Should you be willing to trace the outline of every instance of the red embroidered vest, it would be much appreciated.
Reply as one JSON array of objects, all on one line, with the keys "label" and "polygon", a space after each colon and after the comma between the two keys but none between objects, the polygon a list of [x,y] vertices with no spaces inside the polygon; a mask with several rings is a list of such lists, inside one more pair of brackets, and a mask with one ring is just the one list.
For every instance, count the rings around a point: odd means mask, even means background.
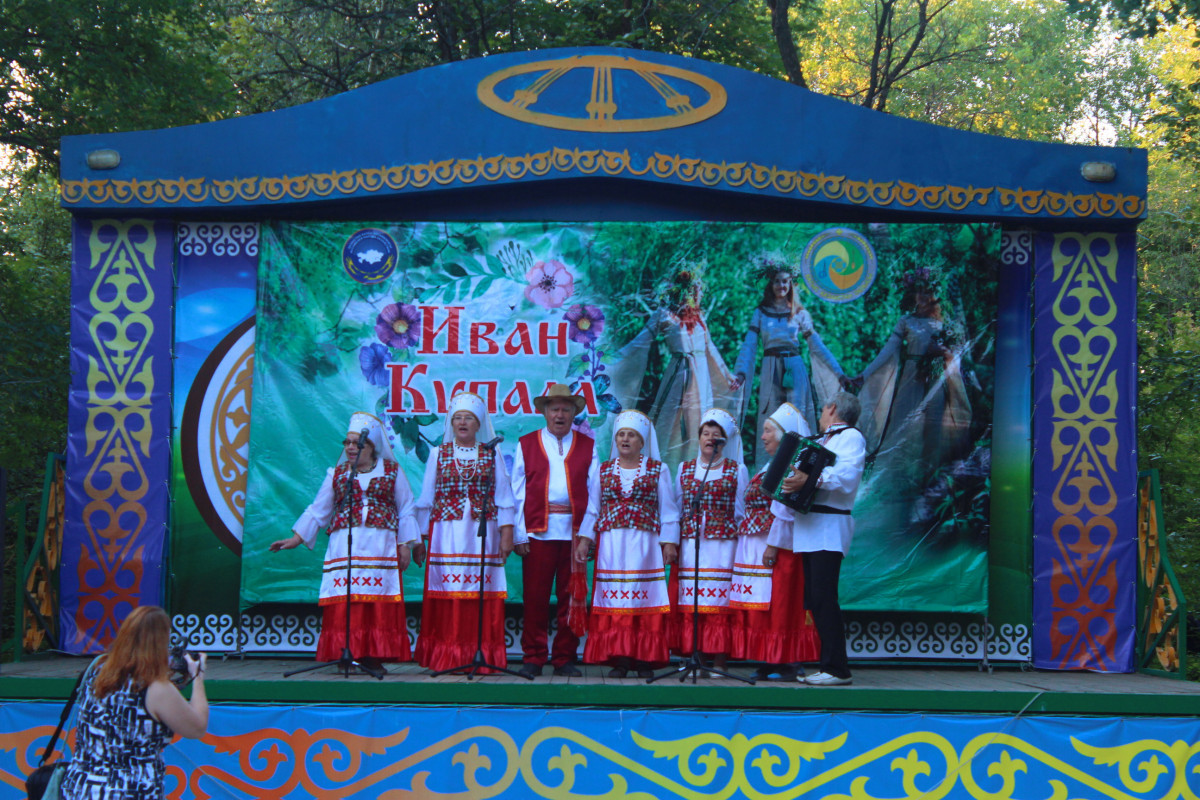
[{"label": "red embroidered vest", "polygon": [[760,472],[751,479],[744,497],[745,515],[738,529],[738,536],[757,535],[767,535],[774,521],[774,517],[770,510],[772,499],[761,491],[761,486],[764,474]]},{"label": "red embroidered vest", "polygon": [[[519,442],[522,451],[526,480],[524,506],[526,530],[531,533],[542,533],[548,530],[549,502],[549,461],[542,442],[541,429],[520,437]],[[575,432],[572,437],[572,444],[565,457],[565,466],[570,504],[572,511],[572,531],[577,534],[587,508],[587,479],[595,442],[588,436]]]},{"label": "red embroidered vest", "polygon": [[723,461],[720,478],[709,481],[702,495],[699,509],[693,509],[692,500],[706,483],[695,477],[696,458],[684,463],[681,469],[681,536],[685,538],[695,537],[699,531],[701,519],[706,517],[705,538],[714,539],[725,539],[734,537],[738,532],[734,520],[735,498],[737,487],[737,464],[728,458]]},{"label": "red embroidered vest", "polygon": [[645,472],[635,479],[628,496],[622,494],[622,486],[617,459],[613,459],[602,464],[600,480],[601,496],[600,511],[595,530],[600,533],[617,528],[630,528],[659,534],[659,523],[658,485],[663,463],[652,459],[647,459]]},{"label": "red embroidered vest", "polygon": [[462,519],[465,501],[470,500],[472,520],[478,521],[482,509],[487,508],[487,521],[497,520],[497,511],[491,498],[486,497],[486,487],[493,486],[493,478],[495,470],[494,453],[476,445],[476,459],[473,467],[467,467],[469,477],[464,477],[460,471],[462,467],[456,463],[454,456],[454,443],[443,443],[438,450],[436,489],[431,515],[431,521],[454,521]]},{"label": "red embroidered vest", "polygon": [[341,508],[327,527],[327,532],[348,528],[349,512],[353,512],[356,525],[394,531],[398,530],[399,520],[395,497],[395,483],[399,472],[398,463],[384,459],[384,476],[370,479],[366,493],[366,518],[361,524],[357,521],[360,517],[359,512],[363,505],[363,492],[357,480],[353,483],[353,496],[349,504],[342,505],[351,464],[344,463],[336,468],[333,480],[335,508]]}]

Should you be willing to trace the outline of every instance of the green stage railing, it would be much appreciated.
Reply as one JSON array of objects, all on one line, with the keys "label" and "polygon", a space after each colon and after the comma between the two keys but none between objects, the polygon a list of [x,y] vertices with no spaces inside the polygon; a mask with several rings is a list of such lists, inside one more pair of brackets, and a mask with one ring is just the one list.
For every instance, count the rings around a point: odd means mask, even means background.
[{"label": "green stage railing", "polygon": [[9,503],[7,511],[16,531],[14,546],[15,574],[13,578],[14,602],[14,622],[12,648],[14,661],[20,661],[25,654],[40,651],[45,645],[52,649],[60,649],[58,621],[59,597],[58,569],[62,543],[65,456],[51,453],[47,455],[42,492],[36,527],[30,528],[28,503],[19,500]]},{"label": "green stage railing", "polygon": [[1163,516],[1158,472],[1154,469],[1140,472],[1138,476],[1138,615],[1136,661],[1137,671],[1186,679],[1186,602],[1170,561]]}]

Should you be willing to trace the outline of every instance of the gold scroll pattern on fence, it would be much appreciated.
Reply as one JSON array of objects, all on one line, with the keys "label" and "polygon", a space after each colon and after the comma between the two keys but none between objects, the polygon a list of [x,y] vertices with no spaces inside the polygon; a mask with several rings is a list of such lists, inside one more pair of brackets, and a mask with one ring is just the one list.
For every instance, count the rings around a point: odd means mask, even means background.
[{"label": "gold scroll pattern on fence", "polygon": [[[810,797],[843,800],[936,800],[950,796],[995,800],[1031,798],[1083,798],[1197,800],[1197,774],[1191,766],[1200,752],[1200,742],[1143,739],[1102,748],[1066,735],[1049,751],[1011,734],[995,730],[975,735],[959,750],[941,733],[916,730],[881,742],[857,754],[844,753],[849,737],[843,731],[826,739],[804,740],[771,733],[752,736],[703,733],[663,742],[632,734],[640,753],[626,755],[577,731],[553,726],[535,732],[520,745],[502,727],[475,726],[433,742],[406,729],[379,738],[329,728],[309,732],[267,728],[226,736],[208,734],[202,739],[214,758],[184,758],[190,771],[173,764],[168,767],[167,796],[235,793],[266,799],[294,796],[297,792],[326,798],[377,797],[386,800],[479,800],[513,796],[568,800],[684,798],[688,800],[797,800]],[[16,773],[0,770],[0,783],[19,788],[54,727],[48,725],[0,735],[0,751],[16,752]]]},{"label": "gold scroll pattern on fence", "polygon": [[1149,607],[1140,645],[1145,651],[1154,648],[1154,657],[1158,668],[1168,672],[1180,672],[1180,654],[1177,648],[1179,618],[1175,618],[1161,644],[1156,645],[1158,638],[1168,626],[1168,620],[1176,615],[1179,608],[1179,599],[1165,569],[1163,548],[1166,543],[1160,539],[1159,507],[1154,495],[1152,479],[1148,476],[1140,480],[1138,526],[1139,562],[1141,569],[1140,581]]},{"label": "gold scroll pattern on fence", "polygon": [[552,173],[641,178],[645,176],[721,188],[751,188],[824,201],[846,201],[886,208],[913,208],[942,211],[962,211],[972,207],[983,210],[994,198],[1002,208],[1033,216],[1037,215],[1134,219],[1145,214],[1145,201],[1141,196],[1103,193],[1076,194],[1024,188],[924,185],[909,182],[865,180],[748,162],[716,162],[675,154],[657,153],[643,160],[632,157],[629,151],[556,148],[518,156],[500,155],[279,177],[251,177],[220,180],[200,178],[63,181],[60,194],[67,205],[111,203],[144,205],[206,202],[214,198],[219,203],[296,201],[377,192],[492,181],[542,178]]},{"label": "gold scroll pattern on fence", "polygon": [[1113,622],[1119,583],[1110,553],[1118,533],[1112,515],[1118,499],[1110,478],[1118,468],[1117,410],[1120,402],[1130,403],[1133,398],[1121,398],[1118,381],[1119,365],[1113,362],[1118,342],[1114,326],[1119,311],[1111,290],[1117,279],[1118,246],[1115,233],[1068,233],[1055,235],[1052,254],[1053,282],[1056,292],[1052,308],[1053,318],[1052,452],[1055,481],[1053,504],[1058,516],[1051,529],[1056,548],[1051,583],[1053,613],[1050,635],[1052,657],[1061,665],[1105,669],[1119,638]]},{"label": "gold scroll pattern on fence", "polygon": [[118,627],[117,609],[138,605],[143,573],[141,535],[148,516],[143,502],[149,487],[145,466],[153,434],[151,408],[154,385],[153,360],[147,348],[157,331],[149,312],[157,299],[149,277],[158,243],[152,222],[141,220],[99,220],[92,222],[88,243],[90,286],[88,328],[92,351],[87,354],[87,411],[84,490],[87,500],[82,519],[87,537],[80,547],[77,575],[80,597],[74,617],[79,635],[106,645]]}]

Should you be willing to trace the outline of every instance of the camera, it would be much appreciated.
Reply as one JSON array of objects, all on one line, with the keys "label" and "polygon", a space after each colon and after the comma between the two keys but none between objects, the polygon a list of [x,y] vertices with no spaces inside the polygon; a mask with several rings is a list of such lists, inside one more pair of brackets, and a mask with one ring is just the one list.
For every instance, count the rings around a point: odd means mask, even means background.
[{"label": "camera", "polygon": [[199,661],[199,654],[188,649],[190,643],[190,639],[185,639],[182,643],[170,649],[168,662],[171,682],[178,687],[182,688],[190,683],[194,677],[190,672],[185,656],[189,656],[194,660]]}]

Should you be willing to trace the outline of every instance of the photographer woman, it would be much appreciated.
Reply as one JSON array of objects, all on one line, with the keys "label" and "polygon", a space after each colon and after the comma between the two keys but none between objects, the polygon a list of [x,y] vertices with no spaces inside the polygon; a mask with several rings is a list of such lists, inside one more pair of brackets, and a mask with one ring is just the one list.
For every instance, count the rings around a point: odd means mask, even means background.
[{"label": "photographer woman", "polygon": [[61,795],[69,800],[123,800],[127,798],[161,798],[164,794],[165,767],[162,750],[175,734],[190,738],[200,738],[207,729],[209,710],[204,687],[205,654],[185,657],[189,674],[194,679],[191,700],[186,700],[168,679],[168,660],[170,621],[165,611],[157,606],[142,606],[133,610],[122,625],[108,653],[90,669],[81,686],[74,751],[61,785]]}]

